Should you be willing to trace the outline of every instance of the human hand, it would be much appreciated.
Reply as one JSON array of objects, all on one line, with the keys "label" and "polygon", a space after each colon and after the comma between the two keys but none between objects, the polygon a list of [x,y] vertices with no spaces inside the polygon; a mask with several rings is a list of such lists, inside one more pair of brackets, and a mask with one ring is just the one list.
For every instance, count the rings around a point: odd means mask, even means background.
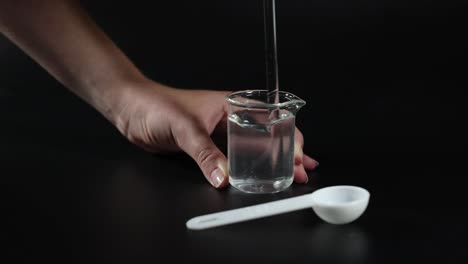
[{"label": "human hand", "polygon": [[[228,184],[226,158],[210,138],[214,131],[225,131],[226,123],[226,105],[224,99],[227,92],[180,90],[164,86],[148,80],[138,69],[92,20],[80,6],[78,1],[53,0],[48,1],[26,1],[22,4],[17,4],[18,1],[0,1],[0,30],[64,85],[92,106],[110,121],[132,142],[152,152],[185,151],[195,160],[210,183],[216,187],[223,187]],[[314,169],[318,163],[302,153],[303,139],[302,134],[296,129],[295,160],[295,181],[300,183],[307,182],[305,169]],[[38,8],[43,11],[37,13]]]},{"label": "human hand", "polygon": [[[150,81],[146,81],[138,84],[133,84],[128,88],[120,110],[114,122],[117,127],[130,141],[146,150],[157,153],[164,153],[178,151],[184,151],[194,159],[209,182],[216,188],[221,188],[228,185],[227,159],[215,144],[211,137],[215,132],[226,133],[227,113],[227,106],[225,102],[225,96],[230,92],[225,92],[202,90],[184,90],[172,88]],[[313,169],[319,164],[314,160],[302,152],[304,139],[302,133],[296,128],[295,139],[295,165],[294,169],[295,183],[305,183],[309,180],[305,169]]]}]

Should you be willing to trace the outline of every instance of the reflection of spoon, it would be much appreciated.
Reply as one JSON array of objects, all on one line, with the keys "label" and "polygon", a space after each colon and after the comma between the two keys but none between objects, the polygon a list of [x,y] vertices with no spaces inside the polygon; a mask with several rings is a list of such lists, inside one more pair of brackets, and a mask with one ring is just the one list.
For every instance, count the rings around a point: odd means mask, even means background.
[{"label": "reflection of spoon", "polygon": [[295,197],[257,205],[215,213],[196,217],[189,220],[186,224],[187,228],[197,230],[210,228],[260,218],[299,210],[312,207],[315,213],[323,220],[332,224],[345,224],[353,221],[360,217],[367,207],[369,201],[370,195],[368,191],[360,187],[343,185],[341,186],[334,186],[320,189],[312,193]]}]

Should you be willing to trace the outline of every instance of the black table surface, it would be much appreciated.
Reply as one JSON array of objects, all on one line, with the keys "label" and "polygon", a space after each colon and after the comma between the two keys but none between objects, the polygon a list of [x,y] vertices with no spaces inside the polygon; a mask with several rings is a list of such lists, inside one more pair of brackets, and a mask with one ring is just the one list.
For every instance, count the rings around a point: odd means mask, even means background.
[{"label": "black table surface", "polygon": [[[322,14],[333,34],[289,35],[283,39],[293,38],[294,43],[282,42],[282,83],[309,103],[298,113],[297,124],[306,137],[305,151],[320,161],[319,169],[310,173],[310,181],[304,185],[294,184],[282,193],[260,195],[244,194],[231,187],[218,191],[208,184],[194,162],[185,155],[152,155],[130,144],[101,116],[54,80],[36,64],[5,39],[0,39],[0,116],[1,236],[3,257],[21,262],[28,260],[58,260],[65,263],[99,261],[109,263],[175,262],[300,263],[374,263],[431,260],[464,263],[468,254],[468,211],[466,207],[466,188],[462,181],[466,176],[466,139],[461,110],[465,100],[462,70],[455,65],[466,46],[456,34],[461,14],[457,8],[444,9],[436,14],[437,6],[418,12],[402,4],[403,17],[395,15],[398,5],[386,13],[394,22],[379,28],[379,16],[358,16],[350,26],[347,14]],[[172,34],[166,29],[159,29],[171,36],[176,46],[171,51],[165,42],[161,52],[154,48],[157,38],[144,43],[143,38],[130,40],[114,32],[111,18],[102,15],[100,22],[147,75],[175,86],[215,89],[241,89],[263,83],[261,56],[252,59],[257,65],[245,65],[244,61],[258,50],[246,52],[242,42],[217,31],[214,37],[206,27],[201,33],[206,42],[192,44],[192,50],[183,50],[183,34]],[[317,218],[312,210],[304,210],[202,231],[186,230],[185,223],[190,217],[309,193],[319,188],[339,184],[357,185],[369,189],[371,197],[368,209],[357,221],[346,225],[329,225]],[[307,20],[306,12],[291,7],[288,12],[300,12],[297,16],[284,14],[283,32],[288,32],[288,26],[297,27],[319,23],[318,19]],[[219,17],[228,29],[249,25],[219,14],[200,20],[193,19],[194,27],[208,25],[208,20]],[[201,16],[187,1],[184,15]],[[449,42],[437,43],[429,42],[433,35],[443,37]],[[215,39],[229,46],[223,48],[207,45]],[[119,26],[133,38],[138,35],[130,27]],[[430,58],[424,58],[423,53],[435,47]],[[184,30],[183,22],[173,25],[177,30]],[[190,27],[185,29],[189,37],[195,36]],[[400,45],[398,41],[407,40],[408,46]],[[244,28],[248,37],[256,35]],[[345,49],[338,49],[343,42],[347,43]]]}]

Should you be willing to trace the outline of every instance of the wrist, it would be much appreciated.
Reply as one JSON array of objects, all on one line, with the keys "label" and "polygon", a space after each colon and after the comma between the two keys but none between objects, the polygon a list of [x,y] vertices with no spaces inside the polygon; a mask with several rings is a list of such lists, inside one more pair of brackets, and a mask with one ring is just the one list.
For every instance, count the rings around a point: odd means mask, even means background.
[{"label": "wrist", "polygon": [[174,89],[155,82],[142,76],[141,78],[134,78],[122,79],[109,87],[108,96],[105,96],[105,100],[101,103],[101,107],[98,111],[102,113],[125,137],[129,137],[129,133],[128,129],[130,125],[132,117],[144,115],[147,110],[145,108],[150,105],[155,106],[159,105],[158,99],[164,100],[163,98]]},{"label": "wrist", "polygon": [[[93,82],[86,85],[90,92],[83,96],[84,99],[110,122],[120,130],[126,121],[125,114],[130,106],[132,101],[131,98],[134,97],[135,89],[145,85],[151,81],[147,79],[142,75],[140,76],[135,76],[123,78],[117,78],[100,83],[98,82]],[[81,91],[85,89],[77,89]]]}]

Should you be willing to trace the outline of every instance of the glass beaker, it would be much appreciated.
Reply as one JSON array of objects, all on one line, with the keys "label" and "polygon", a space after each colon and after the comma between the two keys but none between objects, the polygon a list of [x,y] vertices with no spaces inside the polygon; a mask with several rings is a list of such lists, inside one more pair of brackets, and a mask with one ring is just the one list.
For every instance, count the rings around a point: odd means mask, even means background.
[{"label": "glass beaker", "polygon": [[225,98],[229,104],[228,111],[228,161],[229,181],[232,186],[244,192],[251,193],[272,193],[279,192],[287,188],[292,184],[294,177],[294,157],[295,117],[298,110],[305,105],[305,101],[290,93],[279,91],[279,103],[268,103],[268,90],[247,90],[239,91],[230,94]]}]

